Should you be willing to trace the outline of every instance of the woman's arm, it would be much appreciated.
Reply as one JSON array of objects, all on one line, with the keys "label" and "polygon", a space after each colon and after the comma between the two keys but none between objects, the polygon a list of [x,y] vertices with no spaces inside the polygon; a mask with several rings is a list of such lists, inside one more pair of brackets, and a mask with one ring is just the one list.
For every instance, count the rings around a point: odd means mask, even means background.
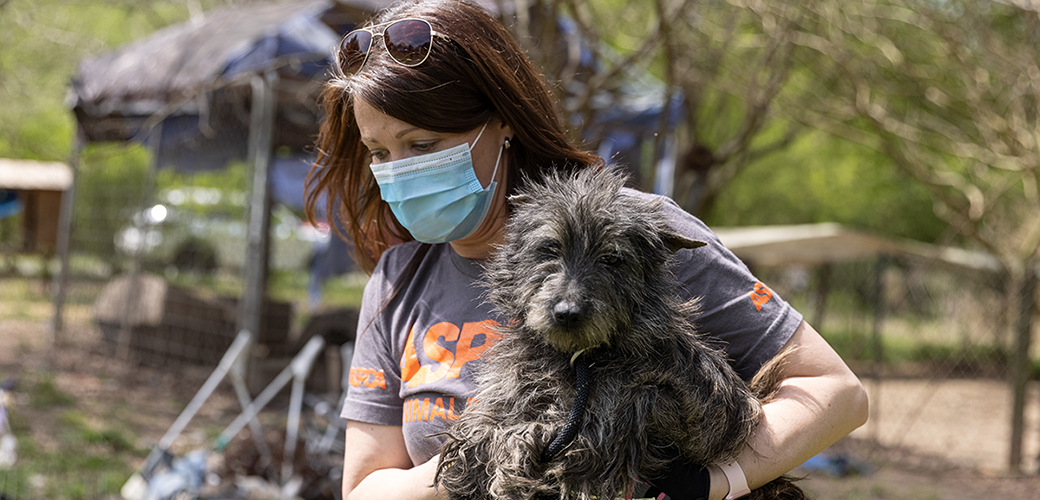
[{"label": "woman's arm", "polygon": [[392,500],[439,500],[444,498],[442,489],[439,496],[433,487],[437,461],[436,457],[421,465],[414,467],[407,451],[401,427],[370,424],[352,420],[347,421],[342,491],[344,500],[365,500],[369,499]]},{"label": "woman's arm", "polygon": [[[751,440],[737,459],[745,474],[750,488],[754,489],[790,471],[866,422],[868,411],[866,394],[858,379],[822,337],[803,320],[783,349],[792,351],[781,369],[783,379],[774,400],[763,406],[762,418]],[[711,472],[711,489],[709,499],[723,499],[728,489],[728,483],[721,470],[713,467]]]}]

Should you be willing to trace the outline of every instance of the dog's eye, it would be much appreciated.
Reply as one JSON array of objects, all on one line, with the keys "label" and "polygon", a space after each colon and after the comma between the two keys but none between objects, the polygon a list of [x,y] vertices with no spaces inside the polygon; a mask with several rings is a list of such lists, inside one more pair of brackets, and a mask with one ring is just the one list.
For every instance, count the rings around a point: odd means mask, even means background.
[{"label": "dog's eye", "polygon": [[616,265],[620,263],[621,259],[619,255],[615,254],[607,254],[603,255],[599,258],[599,262],[604,264],[611,265]]},{"label": "dog's eye", "polygon": [[561,245],[556,241],[546,241],[538,246],[538,251],[543,255],[549,257],[558,257],[561,253]]}]

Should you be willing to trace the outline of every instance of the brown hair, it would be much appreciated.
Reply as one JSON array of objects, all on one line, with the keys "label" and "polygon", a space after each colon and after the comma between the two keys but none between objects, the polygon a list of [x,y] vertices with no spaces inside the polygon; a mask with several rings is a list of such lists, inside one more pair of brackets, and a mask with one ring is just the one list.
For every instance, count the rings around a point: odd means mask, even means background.
[{"label": "brown hair", "polygon": [[556,101],[544,77],[526,56],[505,28],[483,8],[458,0],[408,0],[394,4],[370,21],[371,25],[408,17],[428,20],[435,31],[448,37],[450,41],[435,37],[429,59],[413,69],[390,60],[381,41],[376,40],[365,64],[355,75],[346,75],[336,66],[332,79],[326,84],[320,99],[325,115],[318,139],[317,160],[306,181],[305,206],[309,219],[314,220],[318,203],[324,195],[325,214],[337,213],[354,245],[354,258],[363,269],[370,273],[382,252],[398,241],[413,239],[395,219],[381,196],[368,166],[367,148],[361,143],[359,129],[354,119],[352,99],[359,98],[390,116],[420,128],[437,132],[456,133],[472,130],[493,119],[501,120],[515,131],[507,152],[510,171],[507,193],[512,193],[528,179],[539,179],[549,170],[601,167],[604,161],[572,144],[561,121]]}]

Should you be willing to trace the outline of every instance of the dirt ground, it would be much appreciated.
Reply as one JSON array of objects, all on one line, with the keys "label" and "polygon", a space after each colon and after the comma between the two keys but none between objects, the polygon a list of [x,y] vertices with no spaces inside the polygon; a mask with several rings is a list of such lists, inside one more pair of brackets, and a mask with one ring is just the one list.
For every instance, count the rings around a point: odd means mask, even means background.
[{"label": "dirt ground", "polygon": [[[871,397],[872,412],[869,423],[827,451],[828,457],[840,457],[853,465],[860,473],[841,477],[816,470],[798,470],[807,477],[801,484],[818,499],[975,499],[992,498],[1025,499],[1040,498],[1040,476],[1009,473],[1007,469],[1010,397],[1005,381],[970,379],[917,379],[864,380]],[[50,372],[58,389],[88,403],[83,411],[91,418],[119,420],[150,446],[160,438],[207,377],[210,370],[202,368],[181,369],[174,372],[139,367],[112,359],[98,350],[97,332],[86,326],[70,326],[64,345],[53,349],[45,323],[0,319],[0,371],[5,375]],[[239,411],[230,388],[222,385],[175,445],[183,450],[205,445],[207,428],[226,426]],[[1040,387],[1033,385],[1029,390],[1024,470],[1036,471],[1040,439]],[[31,423],[31,439],[46,447],[60,424],[54,416],[18,407]]]}]

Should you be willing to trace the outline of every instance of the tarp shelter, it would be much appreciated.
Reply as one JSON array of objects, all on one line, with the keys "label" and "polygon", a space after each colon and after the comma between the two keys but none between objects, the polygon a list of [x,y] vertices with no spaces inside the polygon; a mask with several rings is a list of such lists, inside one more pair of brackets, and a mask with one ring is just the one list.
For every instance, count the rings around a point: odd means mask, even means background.
[{"label": "tarp shelter", "polygon": [[814,224],[731,227],[714,228],[722,243],[744,261],[752,265],[768,267],[787,265],[815,266],[834,263],[875,259],[881,255],[921,259],[961,271],[988,273],[998,273],[1001,269],[1000,261],[988,253],[970,251],[954,247],[933,245],[917,241],[887,237],[847,227],[837,223]]},{"label": "tarp shelter", "polygon": [[67,164],[58,162],[44,162],[32,160],[0,158],[0,219],[4,219],[21,213],[21,246],[17,250],[21,252],[41,254],[47,256],[53,255],[56,250],[62,194],[72,186],[73,174],[71,169]]},{"label": "tarp shelter", "polygon": [[70,91],[70,104],[86,141],[138,141],[149,145],[156,155],[156,166],[192,170],[223,169],[230,160],[247,160],[247,140],[250,126],[251,78],[273,69],[280,77],[273,94],[277,105],[272,144],[298,149],[310,144],[319,114],[313,101],[339,35],[324,19],[336,15],[326,0],[309,0],[287,3],[254,5],[211,12],[201,19],[171,26],[121,49],[81,61]]},{"label": "tarp shelter", "polygon": [[[223,168],[231,160],[248,160],[254,169],[249,199],[248,254],[239,327],[258,332],[267,271],[272,172],[280,168],[304,171],[310,167],[298,154],[313,141],[321,114],[315,102],[333,52],[343,32],[368,14],[367,2],[356,6],[324,0],[309,0],[284,3],[258,4],[213,11],[204,16],[166,28],[118,50],[82,61],[70,89],[68,103],[78,123],[77,152],[88,142],[137,141],[150,147],[156,166],[192,171]],[[66,247],[56,300],[55,331],[60,331],[67,257]],[[278,149],[292,153],[275,161],[272,153]],[[295,200],[279,200],[298,206],[302,191]],[[67,231],[70,213],[63,224]]]}]

